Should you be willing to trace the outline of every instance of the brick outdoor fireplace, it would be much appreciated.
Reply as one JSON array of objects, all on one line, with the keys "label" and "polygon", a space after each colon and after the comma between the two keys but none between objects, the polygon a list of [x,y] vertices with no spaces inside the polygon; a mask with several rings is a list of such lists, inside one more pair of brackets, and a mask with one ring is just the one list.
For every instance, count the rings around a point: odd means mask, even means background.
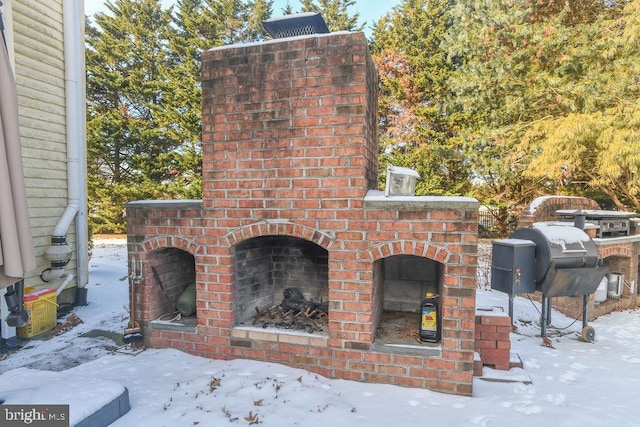
[{"label": "brick outdoor fireplace", "polygon": [[[127,204],[129,262],[141,272],[139,285],[134,289],[137,315],[147,346],[177,348],[196,355],[221,359],[242,358],[277,362],[319,373],[328,377],[406,385],[471,396],[474,361],[478,201],[461,197],[387,197],[377,189],[377,75],[363,33],[337,33],[275,40],[258,44],[228,46],[208,51],[203,55],[203,200],[169,201],[138,201]],[[279,304],[288,288],[298,288],[307,300],[326,306],[328,312],[316,330],[281,329],[255,320],[257,312]],[[433,345],[418,342],[418,310],[425,291],[440,295],[441,340]],[[196,288],[196,315],[172,320],[177,297],[194,281]]]}]

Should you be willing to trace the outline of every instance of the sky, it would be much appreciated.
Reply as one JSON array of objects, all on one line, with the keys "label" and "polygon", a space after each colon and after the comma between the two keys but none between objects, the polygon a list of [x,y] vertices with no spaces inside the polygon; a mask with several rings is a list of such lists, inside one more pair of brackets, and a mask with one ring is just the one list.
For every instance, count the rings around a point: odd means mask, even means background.
[{"label": "sky", "polygon": [[[380,18],[392,10],[393,6],[399,4],[402,0],[357,0],[351,11],[360,14],[360,22],[366,22],[365,32],[369,37],[370,33],[369,27],[376,22]],[[103,0],[85,0],[85,14],[91,16],[97,12],[107,12]],[[295,11],[299,10],[300,4],[299,0],[275,0],[273,8],[273,17],[282,15],[281,10],[289,3]],[[165,8],[176,2],[174,0],[162,0]]]},{"label": "sky", "polygon": [[[553,326],[547,330],[553,347],[542,346],[538,324],[540,305],[522,297],[514,298],[514,324],[517,329],[511,334],[512,352],[523,361],[523,368],[499,371],[484,367],[483,376],[474,378],[472,397],[442,394],[423,389],[331,379],[282,365],[241,359],[226,361],[196,357],[173,349],[147,349],[135,355],[121,352],[107,336],[111,334],[122,335],[128,321],[126,239],[95,240],[89,275],[88,306],[74,308],[74,312],[84,323],[47,340],[31,340],[20,350],[0,361],[0,395],[7,403],[40,404],[70,404],[71,425],[80,421],[128,389],[131,409],[110,426],[115,427],[206,427],[258,425],[262,427],[378,427],[401,426],[459,427],[623,427],[640,426],[637,403],[640,378],[640,310],[628,310],[603,316],[590,323],[596,330],[595,342],[585,343],[578,339],[582,324],[553,311]],[[477,292],[477,309],[507,310],[507,294],[490,290],[480,274]]]}]

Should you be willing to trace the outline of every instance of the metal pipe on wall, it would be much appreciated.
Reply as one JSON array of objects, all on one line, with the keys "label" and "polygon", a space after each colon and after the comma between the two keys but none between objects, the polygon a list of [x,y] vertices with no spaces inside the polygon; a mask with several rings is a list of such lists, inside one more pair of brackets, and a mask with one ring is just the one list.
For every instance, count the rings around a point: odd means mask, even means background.
[{"label": "metal pipe on wall", "polygon": [[[76,222],[76,252],[78,296],[78,304],[82,305],[86,304],[86,285],[88,281],[88,242],[86,172],[86,120],[84,111],[85,95],[84,54],[84,3],[76,0],[64,0],[63,5],[65,74],[67,169],[68,204],[63,214],[54,228],[52,235],[52,244],[48,252],[59,252],[66,243],[66,233],[74,218]],[[61,277],[65,267],[61,265],[54,266],[52,262],[52,269],[43,273],[43,280],[49,281]]]}]

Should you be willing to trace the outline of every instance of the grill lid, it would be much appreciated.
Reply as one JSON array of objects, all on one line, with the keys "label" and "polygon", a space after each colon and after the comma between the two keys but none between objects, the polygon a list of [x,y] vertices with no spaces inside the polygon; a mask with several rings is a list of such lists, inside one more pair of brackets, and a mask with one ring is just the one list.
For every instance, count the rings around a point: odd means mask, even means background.
[{"label": "grill lid", "polygon": [[510,238],[530,240],[536,244],[535,253],[535,273],[536,289],[542,292],[546,297],[561,296],[573,296],[586,295],[594,292],[608,269],[599,266],[597,248],[594,243],[584,231],[569,224],[563,225],[557,224],[536,223],[533,227],[520,229],[513,233]]},{"label": "grill lid", "polygon": [[514,232],[510,237],[519,239],[530,240],[536,244],[536,281],[541,282],[552,264],[556,268],[574,268],[595,267],[598,259],[597,249],[594,243],[584,231],[569,224],[565,225],[540,223],[535,223],[533,227],[520,229]]},{"label": "grill lid", "polygon": [[321,34],[325,34],[330,32],[324,20],[320,14],[315,12],[305,12],[307,13],[292,14],[269,19],[263,21],[263,25],[266,31],[275,39],[300,36],[304,35]]}]

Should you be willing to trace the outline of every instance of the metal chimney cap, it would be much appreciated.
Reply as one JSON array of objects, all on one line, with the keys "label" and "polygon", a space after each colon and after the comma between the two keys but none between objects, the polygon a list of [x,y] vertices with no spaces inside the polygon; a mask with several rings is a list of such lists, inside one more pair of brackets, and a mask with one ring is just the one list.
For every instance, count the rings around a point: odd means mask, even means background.
[{"label": "metal chimney cap", "polygon": [[265,20],[263,22],[264,29],[275,39],[293,37],[304,35],[321,34],[326,34],[330,32],[324,20],[320,14],[316,12],[305,12],[307,13],[292,14]]}]

